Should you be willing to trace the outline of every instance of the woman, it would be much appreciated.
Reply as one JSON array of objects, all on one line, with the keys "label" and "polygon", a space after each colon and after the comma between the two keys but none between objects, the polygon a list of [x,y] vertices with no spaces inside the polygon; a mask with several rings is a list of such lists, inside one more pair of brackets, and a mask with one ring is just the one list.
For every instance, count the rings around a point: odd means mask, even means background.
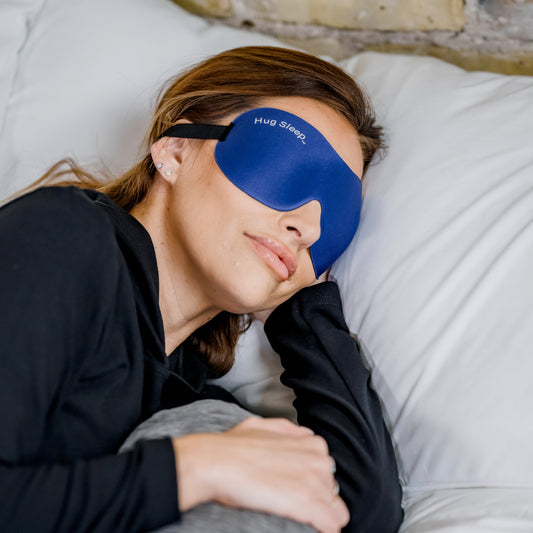
[{"label": "woman", "polygon": [[[382,141],[369,104],[353,80],[336,67],[306,54],[277,48],[249,47],[221,53],[176,78],[161,97],[147,138],[148,155],[117,180],[105,184],[73,165],[66,172],[57,165],[38,183],[43,186],[52,180],[63,187],[44,187],[19,198],[0,209],[0,290],[2,294],[0,405],[3,429],[0,439],[1,531],[148,531],[180,519],[180,514],[205,502],[270,513],[311,525],[319,531],[395,531],[401,522],[400,491],[392,447],[358,350],[344,323],[338,290],[332,281],[311,286],[347,246],[356,229],[361,175]],[[234,401],[228,393],[206,384],[206,377],[223,375],[232,365],[235,343],[251,313],[276,308],[264,326],[285,367],[284,382],[295,389],[300,427],[285,421],[251,417],[227,431],[139,442],[131,451],[114,455],[130,430],[158,410],[210,398]],[[58,181],[70,171],[75,179]]]}]

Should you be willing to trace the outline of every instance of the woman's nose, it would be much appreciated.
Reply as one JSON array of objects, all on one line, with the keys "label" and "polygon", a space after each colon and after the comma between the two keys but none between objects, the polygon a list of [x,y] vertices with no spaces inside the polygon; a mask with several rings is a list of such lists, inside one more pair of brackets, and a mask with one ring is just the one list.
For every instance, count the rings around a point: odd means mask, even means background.
[{"label": "woman's nose", "polygon": [[321,205],[317,200],[313,200],[295,209],[290,211],[283,212],[279,222],[282,226],[282,231],[290,234],[285,237],[296,243],[300,247],[308,248],[319,239],[321,231],[320,223],[321,213]]}]

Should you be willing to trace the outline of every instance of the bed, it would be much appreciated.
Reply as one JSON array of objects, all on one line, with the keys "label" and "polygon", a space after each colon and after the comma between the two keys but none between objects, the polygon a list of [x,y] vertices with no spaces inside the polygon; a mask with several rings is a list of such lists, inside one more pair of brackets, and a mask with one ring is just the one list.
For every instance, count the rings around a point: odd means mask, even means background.
[{"label": "bed", "polygon": [[[360,227],[350,246],[331,271],[340,286],[348,325],[360,344],[395,445],[404,493],[405,519],[401,533],[444,532],[450,533],[533,532],[533,78],[467,71],[433,58],[365,52],[339,63],[369,91],[387,135],[388,150],[377,157],[366,174]],[[213,24],[185,12],[168,0],[20,0],[0,2],[0,169],[0,200],[26,185],[61,157],[72,157],[88,167],[104,167],[116,174],[134,162],[159,88],[166,79],[199,60],[224,49],[253,44],[283,45],[274,38]],[[291,392],[279,384],[280,364],[266,341],[258,322],[239,341],[236,366],[218,382],[234,393],[245,406],[260,414],[293,417]]]}]

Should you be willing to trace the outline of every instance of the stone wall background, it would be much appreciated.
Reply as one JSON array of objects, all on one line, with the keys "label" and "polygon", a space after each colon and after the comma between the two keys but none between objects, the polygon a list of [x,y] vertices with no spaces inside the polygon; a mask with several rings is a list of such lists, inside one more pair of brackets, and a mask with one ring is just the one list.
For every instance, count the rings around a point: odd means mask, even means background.
[{"label": "stone wall background", "polygon": [[429,55],[441,58],[469,70],[485,70],[504,73],[533,75],[533,0],[174,0],[177,4],[194,13],[236,27],[243,27],[275,36],[288,44],[297,46],[315,54],[326,54],[336,59],[341,59],[363,50],[371,50]]}]

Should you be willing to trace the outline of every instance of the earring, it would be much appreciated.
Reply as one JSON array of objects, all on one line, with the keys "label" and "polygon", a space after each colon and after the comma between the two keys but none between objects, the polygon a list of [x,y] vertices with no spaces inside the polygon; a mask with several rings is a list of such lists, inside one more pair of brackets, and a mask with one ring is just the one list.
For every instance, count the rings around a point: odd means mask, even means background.
[{"label": "earring", "polygon": [[166,169],[165,171],[165,175],[170,176],[172,173],[171,169]]},{"label": "earring", "polygon": [[159,161],[156,165],[156,166],[159,170],[162,166],[162,163],[160,162]]}]

